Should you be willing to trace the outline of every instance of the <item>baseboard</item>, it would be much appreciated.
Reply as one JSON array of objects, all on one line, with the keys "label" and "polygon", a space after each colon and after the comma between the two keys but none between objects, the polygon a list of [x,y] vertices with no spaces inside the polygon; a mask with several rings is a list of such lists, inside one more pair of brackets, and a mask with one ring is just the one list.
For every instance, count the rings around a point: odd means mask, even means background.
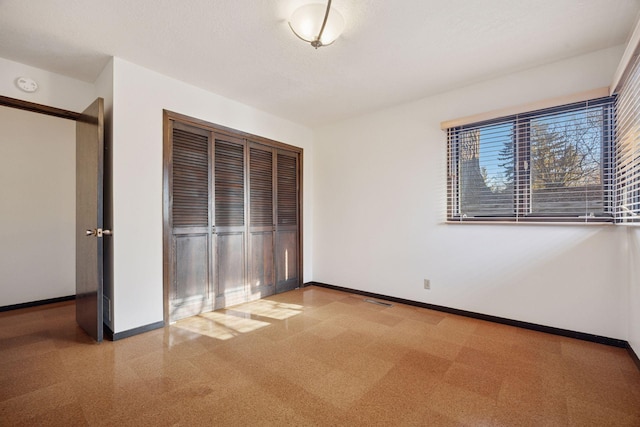
[{"label": "baseboard", "polygon": [[35,301],[23,303],[4,306],[0,307],[0,312],[2,312],[20,309],[33,307],[55,303],[75,300],[75,295],[66,296]]},{"label": "baseboard", "polygon": [[[442,306],[404,299],[363,291],[312,281],[304,284],[304,286],[315,286],[342,291],[365,296],[394,302],[458,315],[522,328],[562,336],[598,343],[621,348],[625,348],[633,352],[627,341],[618,339],[553,327],[515,320],[479,313]],[[636,363],[640,365],[637,356],[634,352]]]},{"label": "baseboard", "polygon": [[133,336],[147,332],[164,327],[164,322],[160,321],[147,325],[116,333],[115,333],[106,325],[104,325],[104,330],[106,338],[112,341],[115,341]]}]

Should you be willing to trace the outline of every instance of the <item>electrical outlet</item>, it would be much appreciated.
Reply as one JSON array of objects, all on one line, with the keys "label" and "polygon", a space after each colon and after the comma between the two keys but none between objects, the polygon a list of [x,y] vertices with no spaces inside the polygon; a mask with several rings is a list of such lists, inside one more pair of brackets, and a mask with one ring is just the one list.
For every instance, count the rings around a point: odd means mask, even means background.
[{"label": "electrical outlet", "polygon": [[430,290],[430,280],[428,279],[424,279],[424,289]]}]

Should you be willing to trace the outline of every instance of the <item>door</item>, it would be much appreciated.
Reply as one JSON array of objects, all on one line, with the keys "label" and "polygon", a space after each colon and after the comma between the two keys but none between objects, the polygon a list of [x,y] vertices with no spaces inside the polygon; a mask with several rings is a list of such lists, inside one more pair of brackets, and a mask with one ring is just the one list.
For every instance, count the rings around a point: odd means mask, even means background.
[{"label": "door", "polygon": [[103,229],[103,185],[104,163],[104,113],[103,98],[98,98],[78,117],[76,125],[76,321],[85,332],[98,342],[103,340],[103,235],[111,233]]},{"label": "door", "polygon": [[275,242],[276,274],[276,293],[288,291],[300,286],[299,256],[299,170],[298,153],[278,149],[277,156],[277,173],[276,186],[277,196]]},{"label": "door", "polygon": [[212,249],[210,196],[211,182],[210,162],[211,152],[210,132],[202,129],[173,122],[170,132],[171,141],[170,190],[170,261],[169,320],[174,321],[212,310],[211,267]]},{"label": "door", "polygon": [[248,169],[249,177],[249,273],[250,299],[266,297],[275,293],[274,242],[274,205],[273,201],[274,193],[274,149],[255,143],[250,143],[249,150],[249,165]]},{"label": "door", "polygon": [[213,230],[214,247],[215,295],[215,309],[221,308],[247,301],[246,276],[246,193],[245,166],[245,141],[240,138],[215,132],[214,153],[214,215],[215,220]]},{"label": "door", "polygon": [[165,319],[170,322],[211,310],[223,308],[299,287],[301,283],[301,219],[302,151],[283,144],[165,111],[164,120],[163,224],[164,256],[164,283]]}]

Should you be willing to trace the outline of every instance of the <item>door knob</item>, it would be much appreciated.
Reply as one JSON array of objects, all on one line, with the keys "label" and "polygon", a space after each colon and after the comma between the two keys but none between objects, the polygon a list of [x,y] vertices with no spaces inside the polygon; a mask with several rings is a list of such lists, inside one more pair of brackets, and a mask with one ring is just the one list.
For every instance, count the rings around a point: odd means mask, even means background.
[{"label": "door knob", "polygon": [[85,232],[85,236],[90,236],[103,237],[103,235],[111,236],[113,231],[109,230],[104,230],[100,228],[98,228],[93,230],[87,229]]},{"label": "door knob", "polygon": [[112,235],[112,234],[111,230],[104,230],[100,228],[99,227],[96,231],[96,236],[99,237],[103,237],[103,235],[108,235],[108,236]]}]

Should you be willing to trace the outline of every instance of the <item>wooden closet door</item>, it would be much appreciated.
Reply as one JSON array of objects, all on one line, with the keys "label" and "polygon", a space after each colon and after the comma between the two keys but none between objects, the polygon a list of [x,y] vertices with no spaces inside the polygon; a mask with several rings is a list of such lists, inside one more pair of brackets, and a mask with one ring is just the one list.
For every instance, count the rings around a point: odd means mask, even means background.
[{"label": "wooden closet door", "polygon": [[204,312],[227,307],[299,287],[301,283],[301,202],[300,198],[302,149],[165,111],[163,220],[165,320],[171,321]]},{"label": "wooden closet door", "polygon": [[277,193],[276,200],[276,215],[275,246],[276,268],[276,293],[292,290],[300,286],[299,255],[299,205],[298,201],[299,181],[299,157],[297,153],[278,149],[276,160],[276,189]]},{"label": "wooden closet door", "polygon": [[250,142],[249,150],[249,268],[250,299],[255,299],[271,295],[275,292],[274,237],[275,224],[274,219],[274,149]]},{"label": "wooden closet door", "polygon": [[169,211],[171,232],[170,239],[169,275],[171,287],[169,293],[169,320],[174,321],[213,309],[210,270],[212,244],[211,235],[211,217],[210,200],[211,178],[210,167],[211,147],[209,131],[172,122],[171,135],[171,169],[169,186],[170,202]]},{"label": "wooden closet door", "polygon": [[216,289],[215,308],[221,308],[247,301],[246,276],[246,189],[245,170],[246,144],[243,139],[215,132],[214,155],[214,206],[215,218],[213,230],[215,250],[214,265],[215,265]]}]

